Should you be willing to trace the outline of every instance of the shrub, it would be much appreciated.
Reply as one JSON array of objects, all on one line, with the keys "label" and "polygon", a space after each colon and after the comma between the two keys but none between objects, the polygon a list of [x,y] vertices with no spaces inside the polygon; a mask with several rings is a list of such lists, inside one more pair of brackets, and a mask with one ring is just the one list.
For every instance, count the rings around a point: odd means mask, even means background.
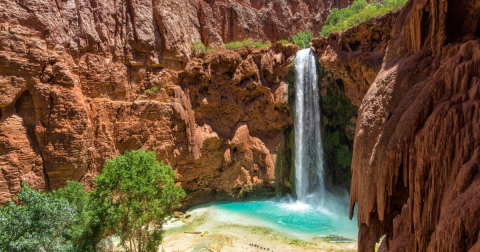
[{"label": "shrub", "polygon": [[292,40],[295,45],[299,46],[300,49],[304,49],[309,47],[309,45],[313,38],[312,34],[309,32],[301,32],[296,35],[292,36]]},{"label": "shrub", "polygon": [[69,238],[72,226],[79,221],[76,207],[64,199],[58,198],[43,192],[39,192],[22,183],[22,187],[17,196],[20,204],[16,205],[13,201],[9,200],[7,204],[0,208],[0,251],[69,251],[73,249],[72,241]]},{"label": "shrub", "polygon": [[212,50],[207,47],[200,41],[194,41],[194,43],[192,45],[192,49],[195,54],[203,53],[204,52],[209,52]]},{"label": "shrub", "polygon": [[280,40],[275,43],[291,44],[292,43],[286,40]]},{"label": "shrub", "polygon": [[373,1],[369,4],[364,0],[356,0],[350,7],[339,10],[335,8],[331,11],[325,22],[321,32],[320,31],[320,36],[325,36],[329,35],[332,31],[341,31],[351,27],[355,26],[368,20],[372,18],[386,13],[394,9],[403,7],[406,4],[407,0],[385,0],[382,5]]},{"label": "shrub", "polygon": [[228,43],[223,45],[222,48],[232,50],[234,50],[243,46],[247,46],[252,48],[257,49],[265,47],[271,46],[270,42],[265,44],[261,42],[255,42],[251,40],[247,40],[247,39],[243,41],[237,41]]},{"label": "shrub", "polygon": [[[131,251],[156,251],[162,240],[162,228],[165,218],[173,214],[172,208],[179,205],[179,198],[185,197],[185,193],[180,186],[175,185],[176,172],[170,167],[156,161],[156,152],[146,152],[142,149],[116,156],[114,160],[107,161],[102,174],[93,179],[97,185],[92,195],[92,199],[98,208],[99,217],[102,221],[103,234],[114,234],[120,237],[120,245]],[[128,240],[129,246],[125,245]]]},{"label": "shrub", "polygon": [[150,95],[152,95],[160,89],[157,87],[153,87],[146,90],[146,92]]}]

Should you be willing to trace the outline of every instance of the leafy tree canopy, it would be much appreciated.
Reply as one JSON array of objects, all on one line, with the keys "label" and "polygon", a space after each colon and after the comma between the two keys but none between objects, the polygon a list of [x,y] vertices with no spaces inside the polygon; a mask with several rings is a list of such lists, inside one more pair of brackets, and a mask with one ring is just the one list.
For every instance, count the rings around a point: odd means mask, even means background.
[{"label": "leafy tree canopy", "polygon": [[17,196],[20,203],[18,206],[11,200],[4,206],[0,208],[0,251],[69,251],[73,249],[73,245],[69,238],[71,234],[71,227],[78,222],[77,209],[65,199],[54,197],[43,192],[39,192],[22,183],[22,187]]},{"label": "leafy tree canopy", "polygon": [[106,162],[102,174],[93,179],[97,185],[92,195],[93,200],[99,209],[99,215],[106,234],[114,234],[120,237],[122,246],[131,251],[155,251],[162,240],[162,226],[166,217],[172,215],[174,206],[179,206],[179,199],[185,197],[185,193],[180,186],[175,185],[176,172],[169,166],[165,166],[157,161],[155,152],[146,152],[142,150],[125,152],[125,155],[118,155],[115,159]]},{"label": "leafy tree canopy", "polygon": [[97,215],[97,207],[93,205],[90,199],[90,193],[86,193],[84,190],[84,186],[79,182],[75,181],[67,181],[67,185],[63,188],[52,192],[52,196],[60,200],[67,200],[70,204],[76,208],[77,212],[76,212],[78,221],[77,221],[70,226],[70,231],[66,236],[69,241],[71,241],[73,246],[72,251],[96,251],[96,245],[100,240],[100,221]]},{"label": "leafy tree canopy", "polygon": [[68,181],[66,187],[50,193],[38,192],[24,183],[18,195],[18,205],[11,200],[4,206],[0,208],[0,251],[94,251],[98,250],[97,246],[102,238],[112,235],[120,237],[122,246],[129,251],[156,251],[162,240],[162,227],[166,217],[172,215],[173,207],[179,206],[179,199],[185,197],[185,193],[180,186],[175,185],[176,175],[172,168],[156,161],[156,152],[146,152],[142,150],[138,150],[119,155],[113,160],[107,161],[102,174],[93,180],[98,184],[92,193],[86,193],[81,183],[74,181]]}]

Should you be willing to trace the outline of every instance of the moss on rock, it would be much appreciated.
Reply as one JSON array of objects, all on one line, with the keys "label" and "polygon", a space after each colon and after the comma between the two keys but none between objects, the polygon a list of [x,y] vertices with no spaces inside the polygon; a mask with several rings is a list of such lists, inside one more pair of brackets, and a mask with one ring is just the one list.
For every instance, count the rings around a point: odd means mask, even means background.
[{"label": "moss on rock", "polygon": [[325,69],[319,66],[319,82],[321,86],[321,94],[320,98],[322,117],[322,139],[324,151],[325,169],[325,180],[327,186],[343,186],[349,190],[351,178],[351,166],[353,151],[353,145],[358,107],[353,105],[351,101],[345,94],[343,83],[341,80],[331,80],[326,74]]}]

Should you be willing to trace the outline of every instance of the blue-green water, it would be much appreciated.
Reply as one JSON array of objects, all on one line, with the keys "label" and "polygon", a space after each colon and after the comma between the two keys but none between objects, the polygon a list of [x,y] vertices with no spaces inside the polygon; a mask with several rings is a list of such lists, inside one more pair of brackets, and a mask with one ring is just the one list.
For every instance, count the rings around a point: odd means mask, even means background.
[{"label": "blue-green water", "polygon": [[270,228],[274,230],[298,236],[307,236],[311,237],[320,236],[341,236],[347,238],[356,240],[358,231],[356,217],[352,221],[348,217],[348,209],[344,206],[339,208],[337,204],[333,204],[328,207],[317,207],[288,199],[272,200],[241,202],[226,202],[211,204],[200,208],[214,213],[216,221],[219,221],[231,224],[236,224],[254,226],[261,226]]}]

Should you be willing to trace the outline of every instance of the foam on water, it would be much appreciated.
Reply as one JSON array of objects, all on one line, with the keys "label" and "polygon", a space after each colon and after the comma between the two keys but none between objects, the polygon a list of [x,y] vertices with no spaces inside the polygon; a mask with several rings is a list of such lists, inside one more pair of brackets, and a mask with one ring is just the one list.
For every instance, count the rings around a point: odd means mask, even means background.
[{"label": "foam on water", "polygon": [[217,226],[234,224],[248,226],[253,226],[266,227],[276,231],[299,237],[306,237],[329,236],[333,235],[355,240],[357,237],[356,217],[353,221],[348,219],[348,209],[343,209],[340,211],[323,207],[317,207],[287,198],[279,200],[271,200],[240,202],[224,202],[211,204],[196,208],[188,212],[192,214],[201,215],[207,211],[211,219],[206,221],[211,222],[215,222]]}]

